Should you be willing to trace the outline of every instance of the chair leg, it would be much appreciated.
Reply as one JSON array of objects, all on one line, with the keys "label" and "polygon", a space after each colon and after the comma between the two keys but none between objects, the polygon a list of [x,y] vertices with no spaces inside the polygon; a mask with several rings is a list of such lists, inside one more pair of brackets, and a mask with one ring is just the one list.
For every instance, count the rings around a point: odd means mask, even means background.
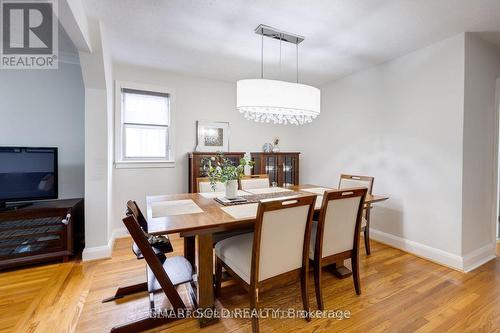
[{"label": "chair leg", "polygon": [[309,315],[310,309],[309,299],[308,290],[308,286],[309,274],[308,270],[304,267],[302,268],[301,277],[301,290],[303,305],[304,310],[307,312],[305,320],[310,321],[311,319]]},{"label": "chair leg", "polygon": [[215,296],[218,297],[219,297],[221,293],[222,273],[222,265],[221,260],[217,257],[216,256],[215,273]]},{"label": "chair leg", "polygon": [[258,297],[257,295],[258,291],[251,287],[249,295],[250,297],[250,309],[252,312],[252,333],[259,333],[259,327],[258,308],[257,301]]},{"label": "chair leg", "polygon": [[324,305],[322,295],[322,279],[321,272],[322,274],[321,260],[315,260],[314,263],[314,274],[315,286],[316,298],[318,309],[323,310],[324,310]]},{"label": "chair leg", "polygon": [[356,292],[357,296],[361,294],[360,282],[359,269],[359,255],[356,253],[351,259],[352,269],[352,273],[354,285]]},{"label": "chair leg", "polygon": [[368,223],[367,225],[364,229],[364,239],[366,255],[370,255],[371,253],[370,245],[369,234],[369,230]]}]

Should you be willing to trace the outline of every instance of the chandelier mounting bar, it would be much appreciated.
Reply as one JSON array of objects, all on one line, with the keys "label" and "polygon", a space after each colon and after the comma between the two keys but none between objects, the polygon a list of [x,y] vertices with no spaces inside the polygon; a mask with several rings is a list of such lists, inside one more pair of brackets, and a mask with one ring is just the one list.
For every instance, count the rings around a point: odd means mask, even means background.
[{"label": "chandelier mounting bar", "polygon": [[266,25],[261,24],[254,29],[255,33],[263,36],[291,43],[296,45],[301,43],[305,38],[302,36],[295,34],[286,32]]}]

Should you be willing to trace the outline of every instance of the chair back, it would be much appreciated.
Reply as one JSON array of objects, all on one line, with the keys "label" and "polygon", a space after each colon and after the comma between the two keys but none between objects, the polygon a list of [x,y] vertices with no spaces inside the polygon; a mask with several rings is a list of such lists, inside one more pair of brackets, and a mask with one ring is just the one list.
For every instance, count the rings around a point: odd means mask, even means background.
[{"label": "chair back", "polygon": [[220,182],[216,182],[215,191],[212,187],[210,183],[210,179],[207,177],[198,177],[197,180],[197,191],[198,193],[219,192],[223,192],[225,191],[225,187],[224,183]]},{"label": "chair back", "polygon": [[255,226],[252,255],[251,282],[255,283],[303,267],[308,267],[308,260],[309,242],[316,195],[306,195],[278,199],[262,200],[259,204]]},{"label": "chair back", "polygon": [[141,228],[141,227],[133,214],[130,214],[122,220],[134,241],[138,246],[146,261],[148,266],[154,275],[159,284],[175,310],[180,309],[184,309],[186,308],[180,296],[164,269],[162,264],[149,243],[146,235]]},{"label": "chair back", "polygon": [[130,199],[127,203],[127,215],[131,214],[134,216],[138,223],[141,228],[146,232],[148,232],[148,225],[147,221],[138,206],[136,202]]},{"label": "chair back", "polygon": [[269,176],[266,174],[261,174],[257,175],[247,175],[243,176],[240,180],[240,186],[241,190],[251,189],[262,188],[268,188],[270,187]]},{"label": "chair back", "polygon": [[360,187],[364,187],[368,189],[367,193],[372,194],[373,185],[374,181],[374,177],[353,175],[342,174],[340,177],[339,185],[339,189],[351,188]]},{"label": "chair back", "polygon": [[321,254],[322,258],[352,250],[358,247],[363,207],[367,189],[358,187],[350,189],[326,191],[323,197],[322,207],[317,227],[316,235],[315,254],[317,255]]}]

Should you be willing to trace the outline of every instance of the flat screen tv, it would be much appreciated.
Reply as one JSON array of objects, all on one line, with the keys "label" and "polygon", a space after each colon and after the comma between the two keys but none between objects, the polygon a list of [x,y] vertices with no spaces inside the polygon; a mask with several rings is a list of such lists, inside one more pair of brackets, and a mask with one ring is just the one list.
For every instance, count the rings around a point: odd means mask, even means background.
[{"label": "flat screen tv", "polygon": [[7,202],[11,202],[30,201],[48,199],[56,199],[58,196],[58,153],[57,148],[5,147],[0,147],[0,207],[5,207]]}]

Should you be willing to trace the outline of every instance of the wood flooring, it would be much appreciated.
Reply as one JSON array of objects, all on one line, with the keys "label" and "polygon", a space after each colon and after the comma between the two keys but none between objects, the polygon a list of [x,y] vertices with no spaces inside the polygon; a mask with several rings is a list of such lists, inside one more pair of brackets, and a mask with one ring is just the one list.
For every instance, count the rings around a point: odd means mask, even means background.
[{"label": "wood flooring", "polygon": [[[309,323],[302,319],[260,319],[260,332],[500,332],[500,256],[468,274],[450,269],[376,242],[372,242],[372,254],[367,257],[361,249],[360,268],[362,295],[356,296],[351,278],[339,280],[325,270],[323,284],[326,309],[348,311],[351,317],[342,319],[314,319]],[[116,241],[112,259],[83,263],[76,261],[36,266],[15,270],[0,272],[0,332],[108,332],[113,326],[144,315],[148,308],[148,299],[146,293],[103,304],[101,300],[113,294],[116,287],[144,281],[145,277],[144,261],[136,260],[130,249],[131,238],[123,238]],[[250,319],[228,318],[201,330],[196,319],[182,320],[153,331],[182,333],[197,332],[209,333],[218,332],[251,332]],[[297,283],[260,294],[260,307],[301,310],[300,287]],[[222,287],[222,295],[216,302],[217,307],[231,310],[248,307],[248,297],[240,287],[230,282]],[[312,275],[309,292],[312,308],[317,310]],[[177,237],[172,237],[174,248],[177,254],[182,254],[182,240]],[[156,294],[156,307],[169,305],[162,294]],[[185,290],[180,286],[184,299],[188,299]],[[496,253],[500,255],[500,245]]]}]

